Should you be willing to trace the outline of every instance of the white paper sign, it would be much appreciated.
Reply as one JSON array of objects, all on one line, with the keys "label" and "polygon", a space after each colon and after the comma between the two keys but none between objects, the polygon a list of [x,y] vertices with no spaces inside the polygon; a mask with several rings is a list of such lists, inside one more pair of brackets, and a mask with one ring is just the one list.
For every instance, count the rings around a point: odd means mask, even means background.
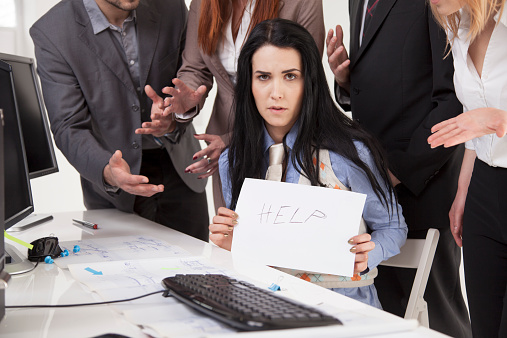
[{"label": "white paper sign", "polygon": [[360,222],[365,201],[366,195],[342,190],[272,181],[249,179],[245,179],[238,201],[236,211],[239,216],[238,223],[234,229],[232,252],[234,257],[247,257],[266,265],[303,270],[311,272],[348,276],[353,276],[354,254],[349,251],[351,247],[347,240],[358,234]]}]

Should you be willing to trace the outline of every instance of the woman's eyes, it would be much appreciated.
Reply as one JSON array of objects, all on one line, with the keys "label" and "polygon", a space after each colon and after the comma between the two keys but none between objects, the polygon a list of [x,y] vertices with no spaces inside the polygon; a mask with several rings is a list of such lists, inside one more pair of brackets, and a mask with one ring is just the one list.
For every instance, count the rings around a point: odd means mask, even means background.
[{"label": "woman's eyes", "polygon": [[[298,77],[296,74],[292,73],[286,73],[288,74],[284,74],[284,79],[289,80],[294,80],[298,78]],[[262,81],[265,81],[270,79],[270,76],[266,74],[263,74],[258,76],[258,79]]]}]

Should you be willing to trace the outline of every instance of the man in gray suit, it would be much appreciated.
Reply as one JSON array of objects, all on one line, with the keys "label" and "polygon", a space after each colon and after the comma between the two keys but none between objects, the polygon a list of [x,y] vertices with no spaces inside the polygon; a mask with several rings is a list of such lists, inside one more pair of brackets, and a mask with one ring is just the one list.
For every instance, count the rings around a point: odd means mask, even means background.
[{"label": "man in gray suit", "polygon": [[174,78],[181,61],[181,51],[184,45],[187,11],[184,0],[63,0],[37,21],[30,30],[33,41],[45,100],[56,145],[80,174],[85,205],[88,209],[113,208],[128,212],[135,212],[144,217],[203,240],[208,240],[208,218],[206,197],[204,191],[206,180],[198,180],[195,175],[185,173],[184,169],[192,162],[192,155],[201,148],[193,136],[195,132],[191,124],[182,124],[162,115],[163,100],[156,94]]}]

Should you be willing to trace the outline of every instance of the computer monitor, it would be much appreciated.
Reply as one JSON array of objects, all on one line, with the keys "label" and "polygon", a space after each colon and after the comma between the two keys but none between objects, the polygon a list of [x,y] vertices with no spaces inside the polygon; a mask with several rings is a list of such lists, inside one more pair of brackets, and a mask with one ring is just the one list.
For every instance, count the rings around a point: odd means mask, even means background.
[{"label": "computer monitor", "polygon": [[[3,122],[4,126],[3,131],[3,153],[4,159],[3,163],[4,175],[4,194],[1,196],[4,204],[4,229],[7,229],[20,221],[34,211],[31,189],[22,133],[19,118],[11,67],[10,65],[0,60],[0,107],[3,113]],[[5,255],[3,250],[1,254],[9,257],[4,269],[10,273],[17,273],[30,270],[34,264],[21,257],[12,245],[5,245]]]},{"label": "computer monitor", "polygon": [[33,59],[19,56],[0,53],[0,59],[9,64],[12,68],[15,92],[24,139],[27,162],[28,162],[29,176],[31,179],[56,172],[58,172],[58,167],[52,141],[46,112]]},{"label": "computer monitor", "polygon": [[[28,165],[29,175],[31,179],[53,173],[58,172],[58,168],[46,112],[33,59],[15,55],[0,53],[0,59],[11,66],[15,93],[18,106],[18,110],[25,147],[26,157]],[[53,218],[51,214],[32,214],[9,230],[12,232],[17,232],[25,230],[31,227],[50,220]]]}]

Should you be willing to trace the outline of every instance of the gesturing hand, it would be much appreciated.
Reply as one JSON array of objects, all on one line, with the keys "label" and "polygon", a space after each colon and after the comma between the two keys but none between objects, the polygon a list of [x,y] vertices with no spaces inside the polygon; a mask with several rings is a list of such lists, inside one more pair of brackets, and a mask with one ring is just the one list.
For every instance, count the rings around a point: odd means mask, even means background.
[{"label": "gesturing hand", "polygon": [[213,217],[213,224],[210,224],[209,229],[211,233],[209,239],[218,246],[227,250],[231,251],[233,232],[234,226],[239,223],[237,221],[238,215],[233,211],[224,207],[219,207],[217,215]]},{"label": "gesturing hand", "polygon": [[159,192],[164,192],[164,185],[158,185],[148,184],[149,181],[147,177],[139,175],[132,175],[128,163],[122,158],[122,154],[120,150],[117,150],[111,157],[108,164],[104,168],[103,173],[104,181],[109,185],[118,187],[128,193],[142,196],[149,197]]},{"label": "gesturing hand", "polygon": [[334,34],[333,29],[329,30],[326,40],[328,61],[330,68],[334,75],[335,79],[339,86],[350,92],[350,73],[349,69],[350,61],[348,57],[347,51],[343,43],[343,31],[341,26],[337,24],[336,29],[336,37]]},{"label": "gesturing hand", "polygon": [[496,133],[497,137],[503,137],[507,131],[507,112],[499,109],[491,108],[479,108],[468,111],[448,120],[439,123],[433,126],[431,130],[433,134],[428,138],[428,143],[434,148],[439,146],[450,147],[484,135]]},{"label": "gesturing hand", "polygon": [[210,176],[214,174],[218,168],[218,161],[220,156],[222,152],[225,148],[225,144],[219,135],[215,135],[205,134],[197,135],[197,134],[193,136],[199,140],[204,140],[209,146],[193,155],[193,159],[195,160],[198,158],[203,157],[204,158],[192,164],[185,169],[185,172],[194,173],[202,173],[198,178],[202,179]]},{"label": "gesturing hand", "polygon": [[182,114],[186,112],[197,105],[201,100],[207,89],[206,86],[202,85],[194,91],[189,87],[182,81],[176,78],[172,80],[175,87],[163,87],[162,92],[171,96],[164,99],[164,106],[166,107],[163,113],[164,116],[167,116],[173,113]]},{"label": "gesturing hand", "polygon": [[155,136],[160,137],[168,133],[173,131],[176,125],[176,121],[173,120],[173,116],[169,114],[164,115],[164,101],[155,91],[151,86],[147,85],[145,87],[145,91],[148,97],[153,101],[151,111],[151,122],[143,122],[142,127],[135,130],[135,134],[150,134]]}]

